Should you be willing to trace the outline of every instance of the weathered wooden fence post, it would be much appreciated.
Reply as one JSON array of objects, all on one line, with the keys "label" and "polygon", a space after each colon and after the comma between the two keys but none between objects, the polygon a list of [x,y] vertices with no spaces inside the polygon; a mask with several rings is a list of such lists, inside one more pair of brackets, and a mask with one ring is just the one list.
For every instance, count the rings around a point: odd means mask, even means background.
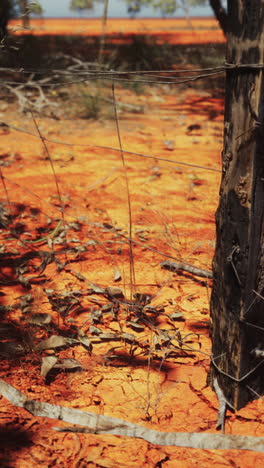
[{"label": "weathered wooden fence post", "polygon": [[228,0],[228,27],[226,60],[227,64],[224,136],[224,146],[222,156],[223,171],[220,192],[220,199],[216,217],[217,240],[213,266],[214,281],[211,302],[211,322],[212,354],[211,379],[216,378],[227,400],[237,409],[241,408],[250,400],[264,392],[264,296],[264,268],[264,74],[264,0]]}]

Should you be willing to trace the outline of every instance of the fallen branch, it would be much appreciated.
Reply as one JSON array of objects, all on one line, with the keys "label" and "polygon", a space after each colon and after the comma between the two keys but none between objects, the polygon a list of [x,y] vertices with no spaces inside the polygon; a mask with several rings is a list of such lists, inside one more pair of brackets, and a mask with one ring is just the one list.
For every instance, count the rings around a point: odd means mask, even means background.
[{"label": "fallen branch", "polygon": [[0,379],[0,393],[13,404],[25,409],[34,416],[45,417],[83,426],[84,427],[53,428],[61,432],[76,432],[100,434],[109,434],[143,439],[150,443],[165,446],[175,446],[209,450],[216,449],[230,449],[249,450],[264,453],[264,438],[259,438],[251,436],[242,436],[204,433],[176,433],[162,432],[151,429],[113,417],[106,416],[83,411],[42,402],[30,399],[24,394],[16,389],[11,385]]},{"label": "fallen branch", "polygon": [[166,261],[161,262],[160,266],[164,269],[166,269],[171,271],[175,271],[175,272],[179,270],[185,271],[194,275],[201,277],[209,278],[212,279],[213,277],[212,272],[198,268],[190,264],[184,262],[182,263],[174,262],[166,260]]},{"label": "fallen branch", "polygon": [[47,85],[52,79],[52,77],[48,77],[36,80],[34,80],[35,76],[33,72],[27,79],[24,83],[9,82],[7,81],[2,83],[2,87],[7,89],[10,93],[15,95],[18,101],[19,108],[19,112],[25,112],[32,109],[38,112],[42,112],[43,108],[50,107],[55,107],[59,105],[55,102],[50,100],[47,96],[43,89],[43,85]]}]

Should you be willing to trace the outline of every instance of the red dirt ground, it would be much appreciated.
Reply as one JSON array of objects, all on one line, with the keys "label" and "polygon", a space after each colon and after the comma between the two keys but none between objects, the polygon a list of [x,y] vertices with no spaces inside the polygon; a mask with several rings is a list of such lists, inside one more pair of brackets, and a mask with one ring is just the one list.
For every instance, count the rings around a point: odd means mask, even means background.
[{"label": "red dirt ground", "polygon": [[[218,22],[212,18],[190,18],[192,29],[185,19],[170,18],[166,19],[127,19],[121,18],[115,19],[111,18],[107,20],[106,33],[110,36],[117,36],[125,38],[139,34],[150,34],[150,35],[172,44],[195,44],[212,42],[216,43],[225,41],[222,31],[218,28]],[[32,19],[30,25],[30,33],[37,35],[43,35],[47,34],[56,35],[68,35],[97,36],[101,34],[102,30],[101,19],[59,19]],[[20,20],[14,20],[10,22],[10,29],[17,34],[28,34],[28,31],[23,28]]]},{"label": "red dirt ground", "polygon": [[[101,287],[118,286],[130,297],[128,233],[129,223],[126,182],[121,158],[117,151],[96,146],[119,148],[115,121],[105,118],[97,121],[78,119],[65,120],[62,108],[58,120],[42,117],[37,118],[39,129],[47,139],[76,144],[68,147],[54,142],[47,143],[54,166],[64,206],[64,217],[54,236],[37,243],[25,241],[40,239],[54,230],[62,218],[58,193],[46,151],[39,139],[14,130],[1,129],[0,152],[10,207],[6,200],[5,190],[1,187],[1,199],[13,217],[11,233],[3,225],[1,255],[9,261],[1,267],[1,293],[3,326],[0,338],[4,344],[11,343],[10,348],[2,347],[1,378],[34,399],[120,418],[162,431],[216,432],[217,402],[215,394],[206,384],[210,350],[209,329],[209,314],[210,280],[200,280],[189,274],[179,274],[160,269],[160,263],[165,258],[157,251],[210,270],[214,247],[215,232],[214,215],[217,206],[220,173],[183,165],[179,161],[220,170],[220,158],[223,124],[223,101],[212,97],[209,92],[175,88],[146,88],[141,96],[118,86],[116,100],[144,107],[144,111],[134,114],[123,111],[119,113],[120,134],[124,150],[152,155],[157,159],[146,159],[139,156],[125,155],[132,210],[133,251],[137,292],[153,295],[151,305],[154,311],[138,331],[130,322],[141,315],[136,308],[123,307],[115,316],[111,310],[95,317],[109,301],[106,296],[91,290],[93,283]],[[139,467],[185,468],[204,467],[263,467],[264,456],[256,453],[234,450],[202,450],[155,446],[142,440],[119,437],[55,432],[51,427],[67,425],[50,419],[35,417],[0,398],[2,467]],[[227,413],[226,433],[264,436],[263,400],[256,400],[235,414]],[[70,337],[81,336],[81,332],[94,342],[91,354],[83,345],[37,351],[36,344],[54,334]],[[79,372],[58,372],[45,379],[40,373],[42,358],[50,355],[78,360],[82,368]],[[22,115],[2,104],[1,119],[13,126],[36,134],[31,115]],[[135,342],[105,340],[97,336],[93,326],[107,333],[134,334]],[[184,349],[166,344],[161,330],[181,334]],[[38,251],[56,252],[57,263],[53,259],[40,273]],[[37,313],[50,313],[52,323],[42,326],[31,323]],[[30,260],[15,271],[14,259],[17,254],[31,255]],[[57,304],[48,299],[56,293]],[[180,314],[174,320],[168,317],[176,313]],[[192,130],[187,128],[193,124],[198,126]],[[116,282],[118,271],[122,277]],[[160,157],[172,162],[159,161]]]}]

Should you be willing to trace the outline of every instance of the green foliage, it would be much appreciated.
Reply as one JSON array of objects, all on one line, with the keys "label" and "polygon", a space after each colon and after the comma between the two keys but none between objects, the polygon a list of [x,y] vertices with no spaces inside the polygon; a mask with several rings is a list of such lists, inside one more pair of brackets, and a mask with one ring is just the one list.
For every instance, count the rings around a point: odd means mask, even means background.
[{"label": "green foliage", "polygon": [[70,10],[79,10],[92,9],[94,4],[94,0],[71,0],[70,6]]},{"label": "green foliage", "polygon": [[43,8],[38,0],[31,0],[33,1],[23,0],[0,0],[1,3],[3,1],[5,10],[10,12],[9,13],[9,17],[11,17],[23,15],[27,15],[31,13],[38,15],[41,15],[43,12]]},{"label": "green foliage", "polygon": [[187,14],[190,6],[207,4],[207,0],[125,0],[128,5],[128,12],[132,14],[138,13],[143,6],[150,6],[154,8],[159,10],[164,15],[171,15],[179,8],[183,9]]},{"label": "green foliage", "polygon": [[29,2],[28,7],[29,13],[32,13],[37,15],[41,15],[43,13],[43,9],[39,2],[35,0],[36,1]]},{"label": "green foliage", "polygon": [[[205,4],[206,2],[207,4],[206,0],[189,0],[186,2],[190,5],[196,6]],[[185,1],[184,3],[186,3]]]}]

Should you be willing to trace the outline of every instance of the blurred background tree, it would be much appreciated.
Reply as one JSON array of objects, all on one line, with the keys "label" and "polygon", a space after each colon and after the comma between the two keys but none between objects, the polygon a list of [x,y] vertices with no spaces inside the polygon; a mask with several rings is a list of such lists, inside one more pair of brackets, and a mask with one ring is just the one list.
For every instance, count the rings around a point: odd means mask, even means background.
[{"label": "blurred background tree", "polygon": [[23,26],[28,28],[29,24],[29,18],[31,13],[33,14],[40,15],[44,12],[40,4],[37,0],[33,1],[23,0],[14,0],[11,2],[14,6],[13,7],[17,13],[17,15],[22,17],[23,21]]},{"label": "blurred background tree", "polygon": [[[132,17],[139,13],[140,13],[142,7],[147,6],[151,7],[155,9],[160,10],[162,16],[166,16],[171,15],[175,13],[177,9],[181,8],[184,12],[186,17],[189,17],[190,7],[194,6],[205,5],[209,3],[217,20],[225,35],[227,31],[227,14],[222,0],[124,0],[128,6],[128,12]],[[92,9],[95,2],[101,0],[71,0],[70,7],[71,10],[78,10],[81,12],[87,9]]]},{"label": "blurred background tree", "polygon": [[141,8],[144,6],[151,6],[155,9],[160,10],[162,16],[166,16],[171,15],[179,8],[183,9],[186,17],[190,17],[189,16],[190,7],[195,6],[204,5],[209,3],[217,20],[225,35],[227,31],[227,12],[223,4],[223,0],[125,0],[128,5],[128,12],[133,16],[140,12]]},{"label": "blurred background tree", "polygon": [[19,16],[23,19],[23,26],[28,28],[29,24],[29,18],[31,13],[38,15],[40,15],[43,13],[43,9],[40,4],[38,0],[31,1],[27,0],[0,0],[0,41],[4,38],[7,33],[7,27],[8,21],[12,18]]},{"label": "blurred background tree", "polygon": [[82,13],[84,10],[88,9],[92,9],[96,0],[71,0],[70,5],[70,10],[76,10],[80,12],[78,13]]}]

